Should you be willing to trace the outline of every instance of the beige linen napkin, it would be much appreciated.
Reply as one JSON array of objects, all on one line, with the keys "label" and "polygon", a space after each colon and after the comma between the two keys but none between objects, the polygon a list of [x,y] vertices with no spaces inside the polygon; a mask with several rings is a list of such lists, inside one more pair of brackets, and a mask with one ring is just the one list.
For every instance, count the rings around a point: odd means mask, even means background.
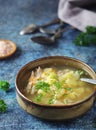
[{"label": "beige linen napkin", "polygon": [[[85,31],[85,29],[87,25],[96,26],[96,12],[95,14],[96,6],[96,0],[60,0],[59,2],[58,13],[58,17],[63,21],[73,26],[82,31]],[[94,8],[95,6],[95,10]]]}]

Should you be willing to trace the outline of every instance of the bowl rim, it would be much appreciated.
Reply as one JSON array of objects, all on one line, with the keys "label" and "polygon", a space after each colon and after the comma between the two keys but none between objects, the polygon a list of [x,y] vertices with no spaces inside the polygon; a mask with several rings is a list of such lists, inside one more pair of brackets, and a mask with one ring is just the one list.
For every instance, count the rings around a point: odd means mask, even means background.
[{"label": "bowl rim", "polygon": [[96,78],[96,74],[94,70],[89,65],[82,61],[75,58],[70,57],[66,56],[49,56],[47,57],[39,58],[35,60],[29,62],[22,67],[18,72],[16,76],[15,84],[16,90],[20,97],[28,102],[33,104],[33,105],[41,107],[56,108],[68,108],[80,105],[86,102],[94,96],[95,96],[96,92],[95,90],[91,93],[93,94],[91,94],[86,98],[82,100],[75,103],[69,104],[59,105],[55,105],[53,104],[54,105],[41,104],[34,102],[25,96],[23,96],[25,95],[21,93],[19,89],[17,84],[18,78],[20,74],[22,71],[23,70],[29,65],[34,63],[37,62],[49,59],[58,59],[56,58],[62,59],[73,60],[71,61],[77,62],[85,66],[91,71],[93,76]]}]

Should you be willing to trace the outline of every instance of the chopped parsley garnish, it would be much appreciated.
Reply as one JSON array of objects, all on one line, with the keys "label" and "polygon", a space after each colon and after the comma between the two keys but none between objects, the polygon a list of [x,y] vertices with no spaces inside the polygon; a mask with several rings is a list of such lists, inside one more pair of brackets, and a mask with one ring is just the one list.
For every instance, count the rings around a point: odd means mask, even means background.
[{"label": "chopped parsley garnish", "polygon": [[54,84],[58,89],[62,88],[62,86],[59,81],[55,81]]},{"label": "chopped parsley garnish", "polygon": [[2,100],[0,98],[0,113],[3,112],[5,112],[7,108],[7,107],[6,103]]},{"label": "chopped parsley garnish", "polygon": [[54,104],[54,98],[50,98],[52,99],[49,99],[48,104]]},{"label": "chopped parsley garnish", "polygon": [[42,98],[43,94],[41,94],[41,93],[36,96],[38,97],[35,97],[35,101],[40,102]]},{"label": "chopped parsley garnish", "polygon": [[68,91],[72,91],[74,89],[70,87],[65,87],[67,88],[63,88]]},{"label": "chopped parsley garnish", "polygon": [[49,90],[50,90],[50,84],[49,84],[46,82],[42,81],[38,81],[36,84],[36,88],[37,90],[41,89],[46,92]]},{"label": "chopped parsley garnish", "polygon": [[10,84],[6,81],[1,80],[0,83],[0,89],[2,89],[4,91],[8,91],[8,90],[10,86]]},{"label": "chopped parsley garnish", "polygon": [[76,71],[80,76],[84,74],[84,71],[82,70],[78,70]]}]

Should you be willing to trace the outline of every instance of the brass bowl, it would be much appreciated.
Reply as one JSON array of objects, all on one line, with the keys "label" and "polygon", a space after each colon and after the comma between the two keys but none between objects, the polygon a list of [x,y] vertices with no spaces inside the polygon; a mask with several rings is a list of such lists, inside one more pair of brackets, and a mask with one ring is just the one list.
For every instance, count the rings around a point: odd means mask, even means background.
[{"label": "brass bowl", "polygon": [[43,58],[30,62],[23,67],[18,73],[16,79],[16,92],[17,100],[19,104],[24,110],[33,115],[40,118],[50,120],[62,120],[71,119],[79,116],[86,113],[92,106],[95,100],[95,96],[96,92],[94,88],[94,92],[84,100],[80,101],[80,102],[69,105],[59,106],[54,105],[56,106],[43,105],[37,104],[33,102],[22,94],[23,90],[26,87],[27,83],[32,71],[33,70],[39,66],[44,67],[50,67],[48,66],[57,64],[58,66],[62,65],[66,65],[80,69],[82,69],[86,71],[92,78],[92,79],[96,79],[96,75],[92,68],[83,62],[79,60],[76,59],[63,56],[50,56],[52,57],[47,57]]}]

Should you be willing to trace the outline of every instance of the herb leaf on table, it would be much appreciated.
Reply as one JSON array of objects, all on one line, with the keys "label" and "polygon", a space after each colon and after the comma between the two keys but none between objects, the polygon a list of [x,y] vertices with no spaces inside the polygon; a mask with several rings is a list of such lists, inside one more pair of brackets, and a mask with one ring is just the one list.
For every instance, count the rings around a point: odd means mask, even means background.
[{"label": "herb leaf on table", "polygon": [[87,26],[86,28],[86,32],[82,32],[75,38],[74,43],[75,45],[82,46],[89,46],[91,44],[95,44],[96,46],[96,27],[91,26]]},{"label": "herb leaf on table", "polygon": [[10,85],[7,81],[1,80],[0,83],[0,89],[4,91],[8,91],[8,90],[10,86]]},{"label": "herb leaf on table", "polygon": [[7,106],[5,102],[1,99],[0,100],[0,113],[3,112],[5,112],[7,108]]},{"label": "herb leaf on table", "polygon": [[[4,80],[0,80],[0,89],[4,91],[8,91],[10,86],[9,82],[8,82]],[[7,109],[7,104],[3,101],[5,100],[0,99],[0,113],[5,112]]]}]

